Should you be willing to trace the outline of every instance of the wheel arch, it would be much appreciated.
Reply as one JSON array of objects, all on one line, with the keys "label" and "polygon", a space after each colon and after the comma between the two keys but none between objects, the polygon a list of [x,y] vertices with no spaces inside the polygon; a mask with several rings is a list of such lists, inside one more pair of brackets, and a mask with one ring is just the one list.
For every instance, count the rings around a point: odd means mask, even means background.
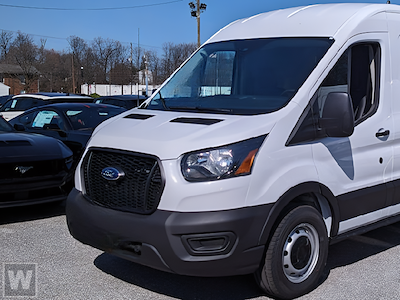
[{"label": "wheel arch", "polygon": [[336,235],[338,231],[338,220],[340,220],[340,213],[337,200],[327,187],[317,182],[306,182],[293,187],[283,194],[275,203],[270,211],[266,220],[259,238],[259,245],[267,244],[280,220],[292,209],[302,204],[307,204],[315,207],[322,215],[327,229],[328,237],[332,237]]}]

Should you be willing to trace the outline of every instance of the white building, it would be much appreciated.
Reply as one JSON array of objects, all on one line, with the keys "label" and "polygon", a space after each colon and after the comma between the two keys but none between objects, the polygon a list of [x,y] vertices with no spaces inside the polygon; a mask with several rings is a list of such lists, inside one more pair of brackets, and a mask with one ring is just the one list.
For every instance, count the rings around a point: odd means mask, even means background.
[{"label": "white building", "polygon": [[10,87],[0,82],[0,96],[6,95],[10,95],[9,94]]},{"label": "white building", "polygon": [[101,96],[119,95],[126,94],[130,94],[137,95],[137,94],[150,96],[153,90],[159,87],[155,85],[149,85],[148,83],[153,81],[152,72],[147,70],[147,72],[143,70],[139,72],[139,80],[140,84],[115,85],[105,84],[99,84],[95,83],[91,84],[85,84],[81,85],[81,93],[89,95],[95,93]]},{"label": "white building", "polygon": [[95,93],[101,96],[119,95],[126,94],[132,94],[136,95],[138,94],[151,96],[153,89],[159,88],[158,86],[152,85],[148,85],[146,91],[146,85],[121,85],[99,84],[94,83],[92,84],[85,84],[81,85],[81,93],[89,95]]}]

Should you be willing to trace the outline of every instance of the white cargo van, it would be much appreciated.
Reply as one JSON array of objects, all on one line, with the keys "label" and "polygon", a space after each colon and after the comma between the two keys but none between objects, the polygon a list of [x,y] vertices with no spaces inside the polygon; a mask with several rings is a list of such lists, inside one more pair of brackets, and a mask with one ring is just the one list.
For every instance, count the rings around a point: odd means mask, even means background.
[{"label": "white cargo van", "polygon": [[194,276],[220,276],[253,273],[259,285],[267,294],[281,298],[292,298],[307,293],[317,286],[326,263],[329,243],[400,220],[400,6],[386,4],[333,4],[301,7],[268,12],[234,22],[216,33],[141,106],[102,123],[95,131],[77,168],[75,186],[67,201],[67,220],[71,234],[81,242],[135,262],[165,271]]}]

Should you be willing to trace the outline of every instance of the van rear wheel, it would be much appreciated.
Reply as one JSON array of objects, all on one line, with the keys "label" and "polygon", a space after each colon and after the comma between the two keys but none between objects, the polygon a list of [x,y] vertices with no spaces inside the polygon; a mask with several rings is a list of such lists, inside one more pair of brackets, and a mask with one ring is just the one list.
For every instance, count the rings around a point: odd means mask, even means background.
[{"label": "van rear wheel", "polygon": [[255,275],[258,285],[268,294],[283,299],[291,299],[306,294],[317,286],[321,277],[322,277],[328,254],[328,239],[325,225],[321,215],[314,207],[308,206],[299,206],[290,211],[280,222],[273,235],[269,244],[266,249],[265,260]]}]

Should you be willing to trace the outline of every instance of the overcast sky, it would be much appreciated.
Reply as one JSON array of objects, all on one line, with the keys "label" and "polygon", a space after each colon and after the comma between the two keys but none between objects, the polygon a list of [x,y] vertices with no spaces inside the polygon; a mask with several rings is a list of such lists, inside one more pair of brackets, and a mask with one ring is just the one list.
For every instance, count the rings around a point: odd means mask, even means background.
[{"label": "overcast sky", "polygon": [[[196,18],[191,17],[189,4],[190,0],[116,0],[112,1],[104,0],[73,0],[65,1],[43,0],[0,0],[0,30],[31,34],[38,44],[41,38],[46,39],[46,49],[64,50],[68,51],[68,44],[66,38],[73,35],[90,42],[97,37],[108,38],[119,41],[126,45],[133,43],[134,47],[139,43],[141,47],[151,50],[161,51],[162,45],[167,42],[177,43],[184,43],[197,42],[197,25]],[[201,14],[201,42],[204,42],[217,31],[234,20],[277,9],[321,3],[331,3],[346,2],[333,0],[325,1],[291,0],[202,0],[207,6],[206,11]],[[386,3],[386,1],[354,1],[349,2]],[[391,4],[400,4],[400,0],[391,0]]]}]

